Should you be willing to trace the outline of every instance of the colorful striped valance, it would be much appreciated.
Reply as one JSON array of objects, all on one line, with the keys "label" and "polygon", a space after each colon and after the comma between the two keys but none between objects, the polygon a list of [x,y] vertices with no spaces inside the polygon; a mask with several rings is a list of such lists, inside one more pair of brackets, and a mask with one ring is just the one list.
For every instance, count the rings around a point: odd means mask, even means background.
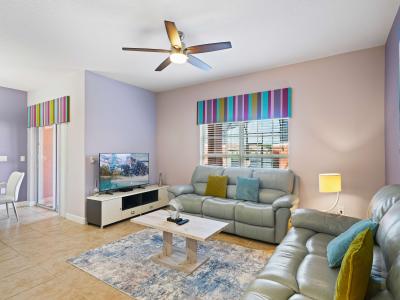
[{"label": "colorful striped valance", "polygon": [[259,92],[234,96],[198,101],[197,104],[197,125],[205,124],[241,121],[266,119],[279,118],[287,118],[291,117],[291,113],[292,88],[285,88],[269,91]]},{"label": "colorful striped valance", "polygon": [[40,127],[47,126],[55,124],[66,123],[70,121],[70,96],[65,96],[55,99],[34,105],[28,107],[28,128],[33,127]]}]

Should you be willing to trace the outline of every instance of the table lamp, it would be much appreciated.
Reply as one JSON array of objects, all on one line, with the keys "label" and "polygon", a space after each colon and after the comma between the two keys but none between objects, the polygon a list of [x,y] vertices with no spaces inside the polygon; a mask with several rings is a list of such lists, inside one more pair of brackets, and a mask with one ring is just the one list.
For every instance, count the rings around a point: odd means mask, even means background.
[{"label": "table lamp", "polygon": [[339,194],[341,191],[341,174],[335,173],[327,173],[325,174],[319,174],[319,192],[324,193],[331,193],[335,192],[337,193],[337,197],[335,202],[329,209],[325,210],[324,211],[324,212],[328,212],[334,209],[337,205],[339,201]]}]

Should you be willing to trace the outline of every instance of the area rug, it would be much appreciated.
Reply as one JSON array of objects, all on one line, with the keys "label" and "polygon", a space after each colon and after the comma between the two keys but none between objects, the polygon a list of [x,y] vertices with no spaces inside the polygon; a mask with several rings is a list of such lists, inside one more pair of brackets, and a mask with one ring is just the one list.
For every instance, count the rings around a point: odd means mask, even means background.
[{"label": "area rug", "polygon": [[[268,254],[264,251],[251,249],[219,241],[199,242],[199,253],[208,255],[210,259],[190,275],[182,272],[176,271],[153,262],[149,257],[161,251],[163,242],[161,232],[151,229],[146,229],[98,248],[90,250],[74,258],[69,259],[68,262],[128,295],[136,299],[231,299],[239,299],[247,286],[264,266],[268,258]],[[184,238],[174,236],[173,244],[178,247],[186,247]]]}]

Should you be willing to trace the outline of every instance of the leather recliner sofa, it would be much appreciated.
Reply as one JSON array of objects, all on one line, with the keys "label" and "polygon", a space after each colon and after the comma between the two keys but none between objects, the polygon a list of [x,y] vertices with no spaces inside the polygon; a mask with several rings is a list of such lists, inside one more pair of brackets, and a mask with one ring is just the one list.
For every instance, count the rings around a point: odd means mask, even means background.
[{"label": "leather recliner sofa", "polygon": [[[197,166],[192,176],[191,184],[187,185],[178,185],[169,187],[169,199],[174,198],[182,204],[185,213],[226,222],[230,224],[223,231],[241,236],[272,243],[280,243],[283,238],[286,234],[288,229],[288,221],[291,215],[291,209],[297,207],[298,203],[298,179],[291,170],[273,169],[229,168],[210,166]],[[236,193],[236,181],[238,176],[245,177],[259,178],[260,185],[259,192],[259,202],[246,201],[235,199]],[[227,198],[220,198],[204,195],[208,180],[209,175],[228,176]]]},{"label": "leather recliner sofa", "polygon": [[[297,300],[308,300],[312,299],[325,300],[334,300],[336,280],[340,268],[333,269],[328,266],[326,250],[329,241],[346,230],[360,219],[343,216],[339,216],[309,209],[297,209],[292,216],[292,227],[282,242],[278,247],[264,268],[249,286],[241,299],[248,300],[263,300],[267,299],[278,300],[284,299]],[[380,223],[375,237],[375,241],[372,270],[366,299],[381,300],[400,300],[400,185],[390,185],[382,188],[374,196],[369,206],[368,216]]]}]

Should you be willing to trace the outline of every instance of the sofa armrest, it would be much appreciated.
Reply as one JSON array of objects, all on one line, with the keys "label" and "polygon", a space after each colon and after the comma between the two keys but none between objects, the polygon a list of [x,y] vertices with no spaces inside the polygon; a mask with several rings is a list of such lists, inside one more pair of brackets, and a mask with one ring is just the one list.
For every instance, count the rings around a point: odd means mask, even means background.
[{"label": "sofa armrest", "polygon": [[332,214],[311,209],[297,209],[292,216],[291,222],[293,227],[298,227],[312,230],[316,232],[329,234],[336,236],[342,233],[354,224],[360,220],[360,219],[339,215]]},{"label": "sofa armrest", "polygon": [[192,185],[176,185],[168,188],[168,192],[173,194],[176,197],[180,195],[185,194],[193,193],[194,191],[194,189]]},{"label": "sofa armrest", "polygon": [[286,208],[290,209],[293,207],[297,207],[298,203],[299,200],[297,195],[292,194],[288,194],[288,195],[283,196],[276,199],[272,204],[274,210],[278,210],[280,208]]}]

